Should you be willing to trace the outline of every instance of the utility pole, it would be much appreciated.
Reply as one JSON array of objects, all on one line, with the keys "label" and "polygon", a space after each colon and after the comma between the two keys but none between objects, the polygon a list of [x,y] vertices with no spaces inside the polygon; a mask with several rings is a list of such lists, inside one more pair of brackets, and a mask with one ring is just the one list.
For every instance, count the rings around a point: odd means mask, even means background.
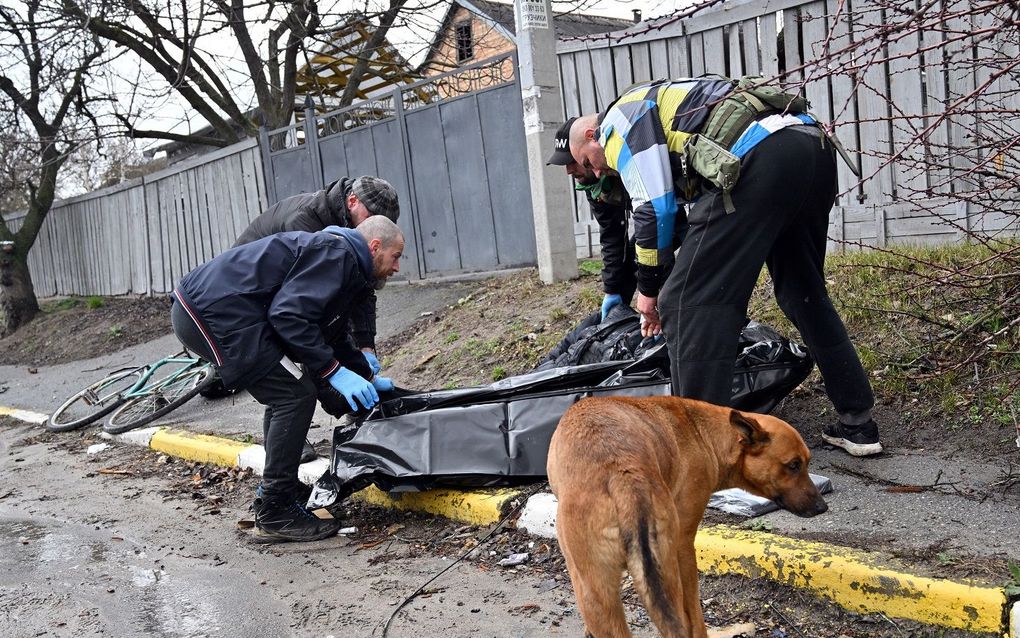
[{"label": "utility pole", "polygon": [[560,90],[555,45],[556,41],[550,0],[514,0],[519,76],[521,88],[539,272],[541,280],[546,284],[574,278],[578,273],[570,193],[565,189],[562,166],[545,166],[553,150],[554,133],[561,123]]}]

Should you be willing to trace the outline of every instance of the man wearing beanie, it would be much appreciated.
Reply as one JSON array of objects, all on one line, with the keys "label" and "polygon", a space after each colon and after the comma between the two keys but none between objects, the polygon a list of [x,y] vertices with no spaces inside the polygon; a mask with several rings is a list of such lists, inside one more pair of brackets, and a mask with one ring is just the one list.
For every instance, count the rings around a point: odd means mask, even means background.
[{"label": "man wearing beanie", "polygon": [[[390,183],[380,177],[362,176],[357,178],[343,177],[329,184],[323,190],[291,196],[280,201],[254,219],[238,238],[235,247],[281,232],[292,231],[318,232],[330,226],[353,229],[373,215],[382,215],[395,223],[400,216],[398,194]],[[349,332],[345,330],[337,332],[344,340],[350,335],[358,349],[362,351],[374,374],[379,374],[381,367],[375,352],[376,314],[377,298],[372,290],[359,305],[351,310]],[[316,453],[309,443],[303,453],[302,462],[315,459]]]}]

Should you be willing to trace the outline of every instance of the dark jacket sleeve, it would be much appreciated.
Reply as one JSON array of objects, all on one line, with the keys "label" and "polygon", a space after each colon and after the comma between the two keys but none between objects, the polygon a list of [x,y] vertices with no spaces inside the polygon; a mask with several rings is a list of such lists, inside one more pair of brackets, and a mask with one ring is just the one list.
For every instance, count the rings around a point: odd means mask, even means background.
[{"label": "dark jacket sleeve", "polygon": [[373,376],[371,369],[361,350],[356,347],[353,342],[346,338],[334,341],[332,345],[335,358],[339,361],[340,365],[349,369],[358,374],[367,380],[371,380]]},{"label": "dark jacket sleeve", "polygon": [[626,207],[612,203],[596,200],[589,195],[588,200],[592,214],[599,225],[603,265],[602,276],[604,293],[609,294],[618,294],[625,297],[627,302],[635,287],[634,267],[628,246],[628,233],[626,213]]},{"label": "dark jacket sleeve", "polygon": [[328,345],[319,324],[324,318],[328,303],[343,290],[345,280],[353,276],[356,268],[355,257],[347,252],[325,244],[311,244],[302,250],[272,301],[268,313],[268,318],[274,330],[286,346],[287,351],[291,353],[315,375],[320,378],[328,377],[340,367],[340,362],[334,356],[333,348]]},{"label": "dark jacket sleeve", "polygon": [[358,348],[368,348],[375,349],[377,298],[374,289],[364,297],[362,301],[352,308],[350,318],[351,333]]}]

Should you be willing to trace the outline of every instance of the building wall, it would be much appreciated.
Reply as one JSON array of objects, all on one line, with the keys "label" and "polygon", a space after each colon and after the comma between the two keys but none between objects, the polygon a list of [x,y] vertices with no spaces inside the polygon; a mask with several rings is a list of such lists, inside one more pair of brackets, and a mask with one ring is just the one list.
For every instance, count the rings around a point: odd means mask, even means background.
[{"label": "building wall", "polygon": [[[423,70],[425,77],[433,77],[488,58],[513,51],[516,45],[491,23],[463,7],[457,7],[446,31],[441,38],[431,59]],[[446,81],[436,86],[441,98],[469,92],[502,83],[514,75],[513,63],[511,59],[506,59],[494,67],[478,69],[452,76]],[[473,57],[457,63],[456,26],[466,21],[470,21],[472,27],[473,49]]]},{"label": "building wall", "polygon": [[[426,76],[432,76],[497,55],[513,50],[515,46],[513,42],[505,37],[495,26],[463,7],[457,7],[445,33],[437,46],[432,58],[424,72]],[[461,63],[457,63],[456,26],[466,21],[471,21],[474,44],[474,53],[473,57]]]}]

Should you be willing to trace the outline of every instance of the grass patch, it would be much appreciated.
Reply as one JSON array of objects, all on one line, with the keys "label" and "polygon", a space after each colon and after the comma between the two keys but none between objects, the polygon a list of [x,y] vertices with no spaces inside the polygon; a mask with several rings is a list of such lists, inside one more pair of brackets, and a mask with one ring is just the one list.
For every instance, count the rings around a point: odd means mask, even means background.
[{"label": "grass patch", "polygon": [[[917,412],[944,418],[950,428],[1013,424],[1020,415],[1020,393],[1016,392],[1020,373],[1020,331],[1015,323],[1020,276],[1006,246],[957,245],[931,248],[903,247],[888,250],[830,255],[825,266],[830,297],[842,317],[879,397],[887,402],[916,403]],[[764,269],[747,314],[799,339],[799,335],[774,302],[771,279]]]},{"label": "grass patch", "polygon": [[100,308],[104,306],[106,302],[102,297],[96,296],[90,296],[85,299],[85,304],[88,309],[93,310]]}]

